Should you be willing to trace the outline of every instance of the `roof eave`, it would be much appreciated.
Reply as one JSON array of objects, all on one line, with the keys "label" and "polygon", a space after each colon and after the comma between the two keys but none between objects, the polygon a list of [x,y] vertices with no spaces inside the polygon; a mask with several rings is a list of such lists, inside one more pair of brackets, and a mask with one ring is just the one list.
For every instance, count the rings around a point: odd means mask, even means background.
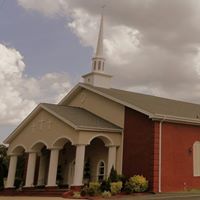
[{"label": "roof eave", "polygon": [[76,130],[83,131],[87,131],[102,132],[116,132],[120,133],[124,130],[122,129],[108,128],[94,127],[80,126],[79,125],[76,129]]},{"label": "roof eave", "polygon": [[200,119],[196,119],[181,117],[179,117],[171,115],[155,114],[156,115],[152,115],[150,118],[155,121],[163,121],[167,122],[180,123],[185,124],[196,125],[200,125]]},{"label": "roof eave", "polygon": [[30,122],[28,121],[31,121],[32,117],[36,115],[41,109],[40,105],[42,105],[40,104],[38,105],[37,105],[35,109],[23,120],[11,134],[2,142],[5,144],[9,144],[17,135],[20,130],[23,129],[26,124]]}]

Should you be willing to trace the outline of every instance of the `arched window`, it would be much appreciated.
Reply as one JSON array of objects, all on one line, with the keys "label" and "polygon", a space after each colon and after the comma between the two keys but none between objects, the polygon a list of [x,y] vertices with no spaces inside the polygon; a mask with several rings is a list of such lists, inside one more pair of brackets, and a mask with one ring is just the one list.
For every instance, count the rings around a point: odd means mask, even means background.
[{"label": "arched window", "polygon": [[193,175],[196,176],[200,176],[200,142],[198,141],[196,141],[193,145]]},{"label": "arched window", "polygon": [[105,162],[101,160],[102,161],[99,161],[97,169],[97,178],[99,182],[100,180],[100,182],[104,180],[105,176]]}]

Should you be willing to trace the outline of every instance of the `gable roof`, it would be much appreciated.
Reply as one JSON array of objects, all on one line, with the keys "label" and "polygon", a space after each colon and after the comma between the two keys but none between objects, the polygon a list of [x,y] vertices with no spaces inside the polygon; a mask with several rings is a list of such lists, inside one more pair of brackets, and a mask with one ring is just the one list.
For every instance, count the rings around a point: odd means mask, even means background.
[{"label": "gable roof", "polygon": [[82,108],[68,106],[64,106],[53,104],[41,103],[30,113],[28,117],[24,119],[20,125],[7,137],[4,141],[5,144],[9,144],[19,133],[42,109],[46,111],[62,121],[70,126],[76,130],[80,130],[95,131],[119,132],[119,134],[122,130],[121,128],[97,116]]},{"label": "gable roof", "polygon": [[162,119],[168,120],[196,124],[200,124],[200,105],[198,104],[191,103],[180,101],[164,98],[143,94],[122,90],[110,88],[110,89],[103,88],[91,86],[87,84],[79,83],[70,94],[66,96],[60,103],[61,105],[72,98],[73,94],[77,92],[80,88],[84,88],[98,94],[103,96],[125,106],[129,107],[146,115],[155,120],[164,120]]},{"label": "gable roof", "polygon": [[69,106],[64,106],[52,104],[45,104],[43,102],[42,106],[46,108],[48,111],[52,111],[52,112],[60,117],[66,121],[67,119],[68,124],[69,124],[77,130],[103,130],[108,131],[121,132],[122,129],[119,127],[107,121],[88,111],[82,108]]}]

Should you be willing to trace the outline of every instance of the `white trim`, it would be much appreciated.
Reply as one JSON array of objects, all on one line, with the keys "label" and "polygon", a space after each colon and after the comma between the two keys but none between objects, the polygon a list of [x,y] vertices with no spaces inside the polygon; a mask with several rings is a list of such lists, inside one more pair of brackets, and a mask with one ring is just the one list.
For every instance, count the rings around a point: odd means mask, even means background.
[{"label": "white trim", "polygon": [[65,119],[66,118],[64,118],[60,116],[55,112],[45,107],[45,105],[41,105],[42,108],[50,113],[59,119],[62,119],[60,120],[66,123],[72,127],[72,128],[77,129],[77,126],[70,121]]},{"label": "white trim", "polygon": [[[97,177],[96,180],[99,181],[99,176],[102,175],[103,175],[103,181],[105,179],[106,175],[106,168],[105,161],[103,160],[99,160],[97,164],[97,169],[96,173]],[[101,161],[104,165],[104,174],[99,174],[99,169]]]},{"label": "white trim", "polygon": [[120,174],[123,174],[123,159],[124,145],[124,131],[123,131],[121,136],[122,138],[122,140],[120,148],[121,152],[121,156],[120,169]]},{"label": "white trim", "polygon": [[91,87],[93,86],[89,86],[82,83],[79,83],[74,87],[72,91],[59,102],[59,105],[61,105],[68,100],[69,101],[75,94],[74,92],[79,89],[79,90],[82,88],[86,89],[100,95],[111,100],[120,104],[126,106],[135,110],[146,115],[151,119],[156,121],[156,120],[160,121],[164,117],[166,117],[166,122],[168,119],[168,121],[180,123],[181,122],[185,124],[189,124],[200,125],[200,119],[196,119],[180,117],[175,116],[171,115],[165,115],[156,113],[154,114],[144,110],[138,107],[124,101],[122,101],[109,95],[102,92],[98,91],[99,90]]},{"label": "white trim", "polygon": [[[93,139],[98,138],[102,140],[104,142],[105,146],[108,145],[114,145],[114,144],[111,138],[105,135],[99,134],[100,135],[96,135],[90,138],[88,142],[89,145]],[[105,138],[109,143],[110,144],[106,144],[105,142],[101,137]]]},{"label": "white trim", "polygon": [[70,126],[76,130],[81,130],[94,131],[117,132],[121,132],[121,130],[120,129],[110,128],[91,127],[81,126],[77,126],[70,121],[60,116],[55,112],[47,108],[46,108],[45,104],[39,104],[28,116],[28,117],[24,119],[18,127],[4,140],[3,143],[8,144],[18,135],[19,131],[23,129],[26,125],[29,122],[34,118],[37,113],[43,109],[54,116],[55,117],[59,119]]},{"label": "white trim", "polygon": [[113,101],[126,106],[135,110],[144,114],[149,115],[147,116],[152,116],[153,114],[142,109],[138,107],[128,103],[124,101],[122,101],[109,95],[99,91],[85,85],[81,84],[79,84],[80,86],[91,91],[107,98]]},{"label": "white trim", "polygon": [[162,178],[162,125],[165,119],[164,119],[160,121],[159,126],[159,169],[158,180],[159,178],[158,183],[158,192],[161,192],[162,190],[161,186]]},{"label": "white trim", "polygon": [[13,138],[14,139],[15,136],[17,136],[17,133],[22,129],[23,129],[26,124],[41,110],[40,104],[36,107],[35,108],[24,120],[23,120],[11,134],[3,141],[4,142],[2,143],[9,144],[10,140],[11,142]]},{"label": "white trim", "polygon": [[155,120],[159,120],[159,121],[163,119],[164,117],[165,119],[165,121],[176,123],[190,124],[195,125],[200,125],[200,119],[195,119],[183,117],[179,117],[171,115],[165,115],[156,113],[154,116],[150,116],[151,119],[157,121]]},{"label": "white trim", "polygon": [[14,146],[10,152],[10,154],[14,154],[14,152],[13,152],[16,148],[21,147],[23,148],[25,152],[27,152],[27,148],[22,144],[18,144]]},{"label": "white trim", "polygon": [[69,143],[70,141],[73,146],[74,142],[71,138],[70,138],[66,136],[60,136],[54,140],[51,145],[51,147],[58,147],[56,146],[55,145],[55,144],[58,140],[63,139],[65,139],[69,141]]},{"label": "white trim", "polygon": [[[80,90],[81,90],[80,83],[79,83],[73,87],[71,91],[70,89],[70,92],[57,104],[59,105],[63,105],[63,104],[68,98],[69,100],[71,96],[72,99],[76,92],[78,92]],[[78,91],[76,91],[77,89]]]},{"label": "white trim", "polygon": [[199,141],[195,141],[193,144],[193,148],[192,146],[193,150],[193,176],[195,177],[199,177],[200,175],[200,143]]},{"label": "white trim", "polygon": [[42,141],[43,140],[39,140],[35,142],[31,145],[30,150],[31,153],[34,149],[33,149],[35,145],[36,145],[40,143],[44,145],[44,147],[45,145],[48,150],[49,148],[49,147],[46,142]]}]

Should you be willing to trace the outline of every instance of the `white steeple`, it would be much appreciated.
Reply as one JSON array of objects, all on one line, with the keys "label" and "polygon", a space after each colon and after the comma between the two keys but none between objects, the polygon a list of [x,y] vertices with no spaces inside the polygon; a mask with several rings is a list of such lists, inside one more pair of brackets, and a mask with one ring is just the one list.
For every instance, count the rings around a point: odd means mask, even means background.
[{"label": "white steeple", "polygon": [[92,71],[104,72],[102,71],[104,71],[104,66],[105,60],[103,54],[103,20],[104,16],[103,18],[103,12],[102,14],[101,19],[99,32],[97,45],[96,50],[96,52],[92,60]]},{"label": "white steeple", "polygon": [[91,72],[81,77],[85,78],[84,79],[84,83],[95,86],[99,87],[110,88],[111,84],[110,86],[111,78],[113,76],[104,73],[105,61],[105,59],[103,53],[103,38],[104,40],[103,34],[104,18],[103,11],[102,13],[100,22],[100,26],[98,38],[96,50],[95,54],[92,59],[92,68]]}]

